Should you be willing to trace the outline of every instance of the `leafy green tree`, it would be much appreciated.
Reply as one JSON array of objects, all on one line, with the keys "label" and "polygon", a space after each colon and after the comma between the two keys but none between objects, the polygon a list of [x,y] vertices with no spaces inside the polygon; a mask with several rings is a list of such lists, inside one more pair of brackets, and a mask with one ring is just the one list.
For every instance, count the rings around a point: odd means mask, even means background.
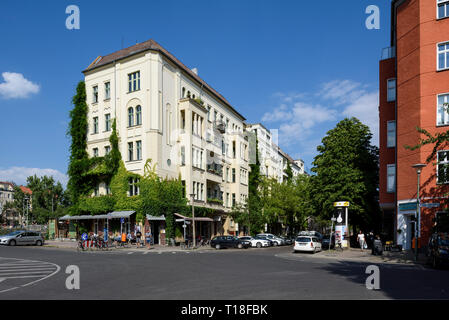
[{"label": "leafy green tree", "polygon": [[350,222],[353,227],[372,228],[379,228],[380,211],[378,203],[378,148],[370,144],[372,135],[368,127],[355,118],[346,118],[338,123],[334,129],[330,130],[322,140],[322,144],[317,149],[319,153],[314,159],[312,171],[317,174],[312,177],[313,195],[319,214],[322,218],[329,219],[334,211],[333,202],[340,201],[350,201],[349,214]]},{"label": "leafy green tree", "polygon": [[86,91],[84,81],[80,81],[77,86],[75,95],[72,100],[74,107],[70,112],[70,116],[71,120],[68,129],[68,133],[71,137],[70,156],[70,160],[68,168],[68,173],[69,179],[67,187],[75,204],[77,203],[81,195],[87,194],[91,187],[85,177],[85,173],[89,170],[89,162],[87,150],[88,119],[87,118],[88,109],[86,101]]},{"label": "leafy green tree", "polygon": [[140,211],[142,214],[150,214],[154,216],[165,216],[166,226],[166,235],[167,239],[174,239],[176,235],[176,226],[174,213],[186,212],[187,208],[187,200],[184,194],[184,189],[180,179],[163,179],[156,174],[155,167],[151,165],[151,159],[148,159],[145,168],[145,173],[139,184],[140,188]]}]

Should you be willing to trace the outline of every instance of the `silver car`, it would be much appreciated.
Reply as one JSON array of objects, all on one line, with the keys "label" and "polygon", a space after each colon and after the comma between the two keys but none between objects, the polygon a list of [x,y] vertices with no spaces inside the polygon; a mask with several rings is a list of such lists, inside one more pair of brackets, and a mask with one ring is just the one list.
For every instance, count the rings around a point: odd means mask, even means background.
[{"label": "silver car", "polygon": [[0,236],[0,244],[3,245],[15,246],[16,245],[35,245],[42,246],[44,243],[44,239],[42,235],[40,233],[28,231],[15,231],[3,236]]}]

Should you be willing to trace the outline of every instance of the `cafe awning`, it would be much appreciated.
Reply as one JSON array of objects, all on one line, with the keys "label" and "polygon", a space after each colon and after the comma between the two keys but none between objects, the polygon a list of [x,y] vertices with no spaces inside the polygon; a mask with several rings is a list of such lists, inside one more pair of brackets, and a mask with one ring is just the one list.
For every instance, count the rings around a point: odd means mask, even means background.
[{"label": "cafe awning", "polygon": [[62,217],[59,218],[59,220],[68,220],[66,221],[73,220],[87,220],[108,219],[129,218],[136,211],[116,211],[103,215],[86,215],[72,216],[66,215]]},{"label": "cafe awning", "polygon": [[165,217],[164,215],[162,216],[156,216],[148,215],[147,213],[146,217],[148,221],[165,221]]}]

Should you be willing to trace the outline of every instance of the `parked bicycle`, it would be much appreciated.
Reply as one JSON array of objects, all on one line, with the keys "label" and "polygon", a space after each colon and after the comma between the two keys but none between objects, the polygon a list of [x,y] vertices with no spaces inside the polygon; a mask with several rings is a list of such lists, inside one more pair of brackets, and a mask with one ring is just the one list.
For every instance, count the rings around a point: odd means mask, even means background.
[{"label": "parked bicycle", "polygon": [[77,250],[78,252],[83,251],[87,250],[86,249],[84,245],[84,241],[80,238],[78,241]]}]

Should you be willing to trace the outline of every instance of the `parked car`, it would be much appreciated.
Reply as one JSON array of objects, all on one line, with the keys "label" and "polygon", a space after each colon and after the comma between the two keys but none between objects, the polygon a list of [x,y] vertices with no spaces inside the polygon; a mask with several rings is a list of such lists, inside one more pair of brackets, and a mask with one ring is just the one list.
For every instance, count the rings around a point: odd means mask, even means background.
[{"label": "parked car", "polygon": [[3,236],[0,236],[0,244],[5,245],[13,246],[18,245],[35,245],[42,246],[45,241],[42,235],[37,232],[32,232],[23,230],[21,231],[15,231]]},{"label": "parked car", "polygon": [[449,233],[433,233],[429,240],[427,255],[429,261],[433,268],[437,268],[444,264],[449,265]]},{"label": "parked car", "polygon": [[262,233],[264,234],[259,234],[256,236],[262,236],[266,237],[272,241],[274,246],[280,246],[285,244],[285,241],[282,239],[272,234],[268,233]]},{"label": "parked car", "polygon": [[322,247],[321,243],[317,237],[311,236],[298,236],[295,241],[294,250],[295,253],[301,251],[310,252],[315,253],[322,250]]},{"label": "parked car", "polygon": [[239,238],[240,240],[249,241],[251,245],[251,247],[255,247],[259,248],[264,247],[269,247],[270,245],[270,241],[268,240],[258,238],[254,238],[249,236],[244,236]]},{"label": "parked car", "polygon": [[317,238],[321,241],[323,239],[323,235],[320,233],[316,231],[302,231],[298,233],[298,236],[312,236]]},{"label": "parked car", "polygon": [[216,249],[227,248],[240,248],[238,249],[245,248],[249,248],[251,245],[250,241],[246,240],[242,240],[237,237],[233,236],[216,236],[218,237],[214,237],[211,241],[211,247],[215,247]]},{"label": "parked car", "polygon": [[264,240],[268,241],[269,245],[270,246],[274,246],[274,241],[273,241],[266,236],[258,235],[257,235],[253,238],[258,239]]},{"label": "parked car", "polygon": [[280,236],[280,239],[281,237],[284,241],[285,245],[292,245],[294,243],[295,239],[295,237],[293,236]]},{"label": "parked car", "polygon": [[322,241],[321,239],[322,249],[333,249],[335,246],[335,236],[333,233],[332,236],[328,235],[323,236],[323,237]]}]

